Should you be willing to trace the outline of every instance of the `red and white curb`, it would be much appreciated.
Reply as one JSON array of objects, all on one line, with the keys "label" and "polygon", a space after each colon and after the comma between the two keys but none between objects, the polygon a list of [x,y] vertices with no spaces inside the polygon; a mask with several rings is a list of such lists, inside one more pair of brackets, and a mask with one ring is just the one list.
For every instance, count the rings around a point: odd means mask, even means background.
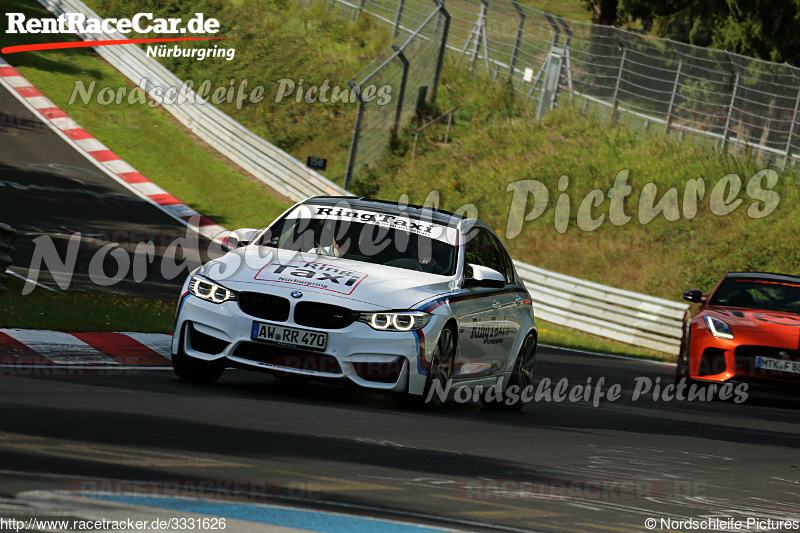
[{"label": "red and white curb", "polygon": [[228,235],[223,233],[227,230],[183,203],[149,180],[90,134],[46,97],[15,69],[0,57],[0,82],[26,107],[69,144],[101,170],[140,197],[150,202],[173,218],[194,229],[204,236],[212,240],[221,240]]},{"label": "red and white curb", "polygon": [[172,335],[148,333],[74,333],[40,330],[14,329],[0,329],[0,367],[18,367],[48,365],[71,365],[110,367],[129,366],[170,366]]}]

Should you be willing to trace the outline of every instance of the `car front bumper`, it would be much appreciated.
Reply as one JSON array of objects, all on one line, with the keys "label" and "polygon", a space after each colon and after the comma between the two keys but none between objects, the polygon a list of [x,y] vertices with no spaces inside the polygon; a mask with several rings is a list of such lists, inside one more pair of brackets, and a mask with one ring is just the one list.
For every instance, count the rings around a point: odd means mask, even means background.
[{"label": "car front bumper", "polygon": [[[173,355],[180,349],[185,355],[205,361],[218,361],[224,365],[252,370],[322,379],[337,379],[348,380],[362,387],[388,391],[421,393],[426,374],[426,362],[421,354],[430,353],[425,347],[426,339],[437,339],[436,331],[443,326],[435,315],[422,331],[413,332],[376,331],[366,324],[357,321],[342,329],[318,329],[296,324],[290,319],[284,322],[275,322],[254,317],[244,313],[235,300],[216,304],[185,294],[180,301],[172,347]],[[323,351],[289,346],[251,338],[254,323],[294,328],[301,330],[327,333],[327,345]]]}]

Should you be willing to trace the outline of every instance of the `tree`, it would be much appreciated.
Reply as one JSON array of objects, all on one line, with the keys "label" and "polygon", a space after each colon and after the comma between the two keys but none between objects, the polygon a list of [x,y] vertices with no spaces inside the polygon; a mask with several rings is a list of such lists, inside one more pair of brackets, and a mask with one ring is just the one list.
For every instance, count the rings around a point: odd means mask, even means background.
[{"label": "tree", "polygon": [[[749,56],[776,62],[800,63],[800,0],[618,0],[615,14],[617,18],[633,22],[638,21],[646,32],[696,45],[723,49]],[[602,4],[608,0],[584,0],[594,13],[598,12],[595,6],[605,9]]]}]

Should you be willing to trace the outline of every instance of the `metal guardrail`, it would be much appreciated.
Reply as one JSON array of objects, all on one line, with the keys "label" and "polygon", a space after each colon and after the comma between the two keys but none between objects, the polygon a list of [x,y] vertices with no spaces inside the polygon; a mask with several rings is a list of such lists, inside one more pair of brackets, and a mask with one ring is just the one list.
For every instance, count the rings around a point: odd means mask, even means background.
[{"label": "metal guardrail", "polygon": [[[548,271],[515,260],[516,269],[532,293],[534,310],[541,319],[621,342],[674,354],[679,351],[683,317],[688,305],[615,288]],[[347,191],[309,169],[299,161],[252,133],[209,103],[202,105],[165,105],[169,112],[206,142],[279,192],[296,201],[319,194],[348,195]],[[97,52],[133,82],[138,83],[144,77],[156,84],[179,87],[182,82],[170,72],[134,45],[97,47]],[[66,12],[78,12],[92,18],[101,18],[78,0],[37,0],[56,15]],[[122,38],[118,35],[109,35],[102,38]]]},{"label": "metal guardrail", "polygon": [[516,271],[523,279],[532,296],[536,316],[548,321],[626,343],[676,355],[680,348],[683,318],[689,305],[680,302],[676,302],[607,286],[552,272],[520,262],[515,260]]},{"label": "metal guardrail", "polygon": [[[316,195],[345,195],[346,191],[323,176],[308,168],[296,159],[253,133],[209,103],[195,104],[188,102],[165,103],[163,107],[185,126],[204,141],[270,187],[292,200],[297,201]],[[183,84],[181,80],[135,45],[99,46],[94,50],[136,85],[144,78],[148,80],[146,91],[153,97],[153,87],[167,88],[172,87],[179,88]],[[84,4],[76,0],[38,0],[40,4],[57,16],[67,12],[82,13],[88,18],[101,18]],[[79,34],[84,40],[125,39],[123,35],[115,32],[89,35]],[[191,91],[186,91],[187,95],[194,96],[197,101],[203,101]]]},{"label": "metal guardrail", "polygon": [[5,289],[4,283],[9,279],[6,269],[12,264],[14,252],[14,243],[19,235],[15,229],[5,223],[0,223],[0,290]]}]

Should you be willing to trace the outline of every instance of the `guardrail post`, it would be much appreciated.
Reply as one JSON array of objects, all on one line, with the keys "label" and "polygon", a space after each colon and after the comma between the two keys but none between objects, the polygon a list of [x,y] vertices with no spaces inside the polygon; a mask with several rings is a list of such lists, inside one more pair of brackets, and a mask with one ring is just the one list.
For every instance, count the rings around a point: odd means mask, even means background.
[{"label": "guardrail post", "polygon": [[515,70],[515,66],[517,61],[524,29],[524,25],[526,20],[526,15],[517,1],[518,0],[510,0],[519,17],[519,22],[515,41],[509,68],[509,77],[512,78]]},{"label": "guardrail post", "polygon": [[[447,41],[449,33],[451,18],[449,13],[446,9],[443,1],[433,0],[437,3],[440,15],[445,18],[444,25],[439,52],[432,86],[431,99],[431,105],[435,104],[445,54]],[[439,17],[437,17],[437,26],[439,21]]]},{"label": "guardrail post", "polygon": [[622,49],[622,53],[613,95],[612,102],[612,122],[616,123],[618,115],[619,91],[621,81],[624,70],[624,65],[628,48],[624,44],[621,44]]},{"label": "guardrail post", "polygon": [[674,83],[670,98],[670,99],[666,116],[666,132],[669,136],[673,119],[673,111],[679,84],[679,80],[681,73],[683,62],[680,58],[678,65]]},{"label": "guardrail post", "polygon": [[344,182],[344,190],[350,189],[349,188],[352,177],[357,153],[359,139],[363,120],[364,110],[364,102],[361,96],[360,87],[351,82],[347,82],[351,89],[356,92],[359,103],[359,107],[353,137],[350,148],[350,149]]},{"label": "guardrail post", "polygon": [[726,149],[730,132],[730,124],[731,124],[734,106],[737,95],[740,76],[738,70],[735,72],[734,85],[732,91],[731,98],[726,119],[720,150],[723,154],[726,150]]}]

